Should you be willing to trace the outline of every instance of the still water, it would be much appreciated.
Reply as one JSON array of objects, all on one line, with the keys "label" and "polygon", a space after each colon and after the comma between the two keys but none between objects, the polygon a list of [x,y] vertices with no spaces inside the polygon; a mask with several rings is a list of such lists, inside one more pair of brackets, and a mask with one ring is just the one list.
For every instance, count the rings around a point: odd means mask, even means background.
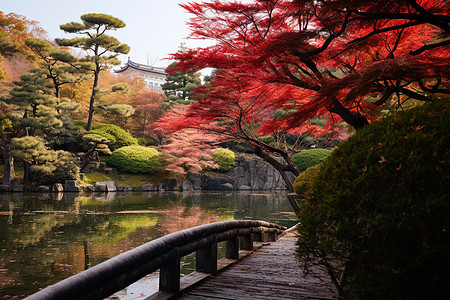
[{"label": "still water", "polygon": [[[161,236],[194,226],[218,221],[238,219],[254,219],[277,223],[289,227],[295,224],[295,217],[284,193],[233,192],[229,193],[221,192],[205,193],[116,193],[86,195],[70,194],[45,194],[5,193],[0,195],[0,299],[21,299],[47,286],[86,269],[117,255]],[[189,272],[189,257],[184,263],[184,272]],[[119,299],[137,299],[127,296]]]}]

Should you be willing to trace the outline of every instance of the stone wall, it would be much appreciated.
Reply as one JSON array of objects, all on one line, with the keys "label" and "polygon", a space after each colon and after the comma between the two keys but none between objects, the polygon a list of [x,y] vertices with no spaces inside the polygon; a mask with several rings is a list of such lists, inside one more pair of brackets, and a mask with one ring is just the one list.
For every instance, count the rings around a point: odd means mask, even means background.
[{"label": "stone wall", "polygon": [[[236,158],[236,166],[230,172],[214,176],[203,174],[189,174],[186,180],[181,185],[181,190],[285,190],[286,188],[284,181],[278,171],[268,164],[259,158],[248,161],[245,160],[245,157],[241,156]],[[293,180],[296,178],[291,174]]]}]

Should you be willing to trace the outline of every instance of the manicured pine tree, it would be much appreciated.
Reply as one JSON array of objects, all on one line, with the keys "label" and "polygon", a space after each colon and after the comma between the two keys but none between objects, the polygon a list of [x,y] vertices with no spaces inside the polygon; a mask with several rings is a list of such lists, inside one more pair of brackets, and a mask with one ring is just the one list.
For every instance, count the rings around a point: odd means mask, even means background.
[{"label": "manicured pine tree", "polygon": [[[79,108],[79,104],[67,101],[62,101],[54,96],[54,87],[49,79],[41,73],[38,69],[25,74],[21,76],[19,81],[14,81],[15,86],[10,92],[11,97],[1,99],[1,100],[18,108],[14,111],[10,112],[7,116],[12,124],[12,128],[9,139],[25,137],[32,137],[38,135],[47,136],[47,132],[63,128],[63,121],[65,117]],[[16,146],[20,149],[30,149],[35,146],[39,148],[34,149],[38,153],[42,152],[42,148],[39,143],[26,139],[16,143]],[[41,162],[43,160],[33,160],[25,159],[24,164],[25,174],[24,181],[32,181],[33,175],[30,168],[30,162],[35,163]],[[14,147],[5,146],[12,140],[4,140],[5,149],[14,150]],[[14,151],[18,158],[22,160],[22,156],[17,154],[20,152]],[[54,137],[58,139],[62,136]],[[30,145],[25,144],[30,141]],[[50,169],[45,170],[45,172],[49,171]],[[13,164],[9,167],[13,168]]]},{"label": "manicured pine tree", "polygon": [[83,23],[73,22],[59,26],[63,31],[83,36],[71,39],[56,39],[57,43],[62,46],[68,46],[80,48],[86,51],[87,55],[83,61],[94,63],[94,67],[92,71],[94,78],[91,96],[90,99],[88,120],[86,130],[90,131],[92,127],[97,88],[100,72],[112,65],[117,65],[121,62],[116,58],[120,54],[127,54],[130,49],[128,45],[120,43],[116,38],[106,34],[107,31],[114,30],[125,27],[125,23],[120,19],[104,14],[91,13],[82,15],[81,19]]},{"label": "manicured pine tree", "polygon": [[86,62],[80,62],[66,50],[53,46],[47,41],[35,38],[27,38],[25,41],[26,45],[34,52],[39,59],[40,68],[35,72],[39,72],[43,78],[48,78],[54,86],[54,95],[56,98],[60,98],[60,90],[63,85],[82,81],[87,79],[86,73],[93,68],[93,64]]}]

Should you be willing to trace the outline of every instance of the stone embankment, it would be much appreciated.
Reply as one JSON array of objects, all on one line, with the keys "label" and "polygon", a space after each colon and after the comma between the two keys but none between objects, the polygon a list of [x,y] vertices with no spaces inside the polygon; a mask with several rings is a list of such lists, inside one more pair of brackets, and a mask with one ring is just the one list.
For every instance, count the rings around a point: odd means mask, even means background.
[{"label": "stone embankment", "polygon": [[[262,159],[255,159],[248,161],[242,156],[236,158],[236,166],[229,172],[217,175],[205,174],[189,174],[185,181],[180,182],[174,179],[169,180],[166,184],[148,184],[141,186],[142,191],[147,192],[170,191],[185,191],[208,190],[282,190],[286,189],[285,185],[278,171],[268,164],[264,163]],[[103,192],[132,191],[132,188],[118,185],[113,181],[98,182],[94,185],[90,186],[79,186],[75,180],[66,180],[64,184],[58,183],[51,186],[39,186],[33,191],[40,192]],[[0,192],[19,192],[24,191],[19,179],[15,179],[9,184],[0,185]]]}]

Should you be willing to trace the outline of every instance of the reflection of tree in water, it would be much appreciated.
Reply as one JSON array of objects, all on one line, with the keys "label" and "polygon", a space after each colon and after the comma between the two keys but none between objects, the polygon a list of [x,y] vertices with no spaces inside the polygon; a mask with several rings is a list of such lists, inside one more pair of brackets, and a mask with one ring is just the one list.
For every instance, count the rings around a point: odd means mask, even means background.
[{"label": "reflection of tree in water", "polygon": [[208,212],[203,210],[198,206],[192,206],[185,205],[181,206],[175,206],[167,209],[163,214],[165,217],[165,219],[159,223],[161,231],[167,234],[171,233],[192,227],[198,226],[204,224],[215,222],[219,217]]}]

